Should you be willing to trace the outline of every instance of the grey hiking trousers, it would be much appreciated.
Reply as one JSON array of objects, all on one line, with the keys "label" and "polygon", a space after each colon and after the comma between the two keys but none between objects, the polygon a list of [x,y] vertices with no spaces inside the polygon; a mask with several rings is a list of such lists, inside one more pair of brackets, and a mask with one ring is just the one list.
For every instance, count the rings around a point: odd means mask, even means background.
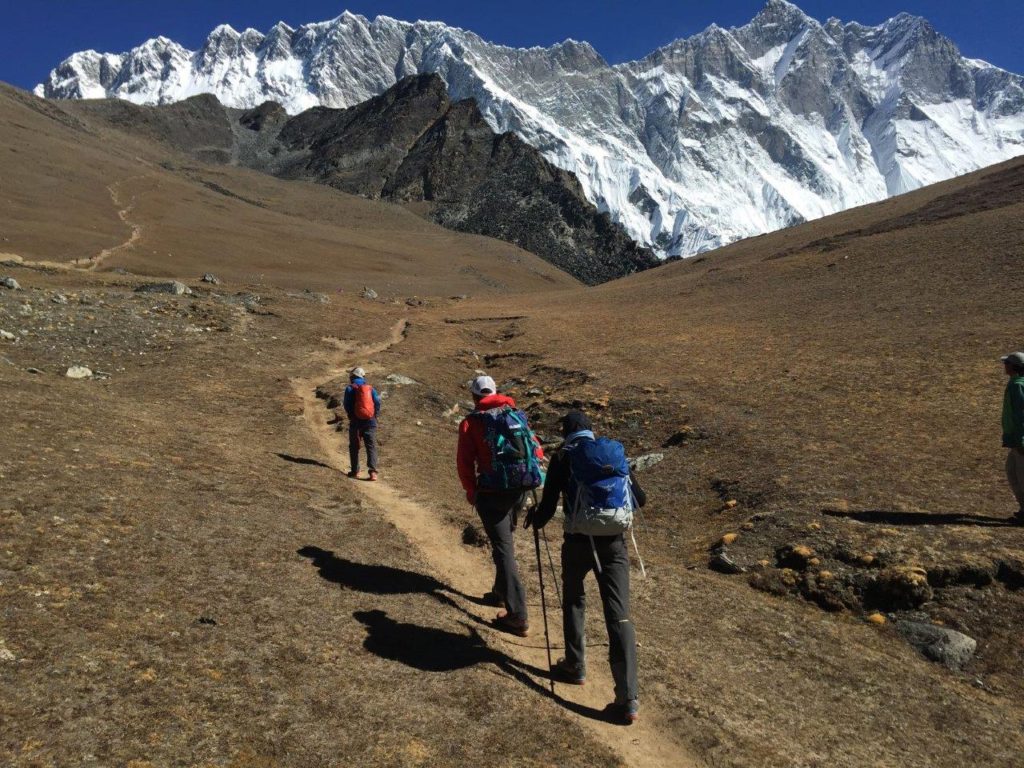
[{"label": "grey hiking trousers", "polygon": [[1008,481],[1011,489],[1017,501],[1020,510],[1024,511],[1024,449],[1011,448],[1008,452],[1006,463],[1006,472]]},{"label": "grey hiking trousers", "polygon": [[368,469],[376,472],[378,465],[378,448],[376,436],[377,427],[375,422],[368,425],[361,425],[353,419],[349,424],[349,449],[351,470],[356,473],[359,469],[361,442],[365,442],[366,448]]},{"label": "grey hiking trousers", "polygon": [[562,547],[563,607],[563,629],[567,662],[585,670],[585,601],[584,580],[588,573],[595,568],[595,552],[601,567],[601,573],[595,573],[602,602],[609,643],[609,660],[613,677],[616,703],[621,703],[638,698],[638,685],[635,629],[630,617],[630,579],[628,550],[623,536],[594,536],[592,546],[588,536],[566,534]]},{"label": "grey hiking trousers", "polygon": [[490,541],[496,572],[493,590],[505,603],[510,616],[524,621],[528,620],[525,592],[518,570],[514,547],[514,532],[517,514],[523,503],[523,494],[519,492],[477,493],[475,507]]}]

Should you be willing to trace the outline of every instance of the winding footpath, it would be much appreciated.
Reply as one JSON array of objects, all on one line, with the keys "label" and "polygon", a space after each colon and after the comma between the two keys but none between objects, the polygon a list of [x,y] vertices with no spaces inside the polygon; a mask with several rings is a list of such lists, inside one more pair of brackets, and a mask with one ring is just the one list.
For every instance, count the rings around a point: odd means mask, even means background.
[{"label": "winding footpath", "polygon": [[[461,544],[458,531],[436,512],[404,496],[385,481],[352,483],[352,487],[367,498],[411,543],[434,576],[464,594],[483,594],[490,586],[493,564],[478,551],[471,551]],[[597,715],[607,705],[612,689],[611,675],[603,659],[596,657],[588,669],[587,686],[556,685],[555,700],[576,717],[581,726],[619,755],[627,766],[642,768],[690,767],[702,765],[685,746],[674,742],[658,724],[668,720],[644,705],[639,722],[627,727],[600,720]],[[327,423],[329,412],[315,394],[316,385],[347,374],[347,366],[328,368],[316,375],[292,380],[293,391],[301,399],[304,420],[319,444],[324,462],[339,473],[345,474],[347,459],[340,447],[337,432]],[[535,618],[531,637],[522,640],[491,629],[484,634],[489,645],[522,665],[543,669],[547,666],[541,618]],[[368,360],[402,342],[409,323],[403,319],[394,325],[388,338],[380,343],[368,345],[351,344],[335,339],[324,340],[333,347],[333,358],[340,352],[348,360]],[[485,625],[493,618],[494,609],[481,607],[462,598],[455,597],[465,612]],[[553,638],[561,637],[559,618],[549,607],[548,619]],[[532,676],[538,690],[547,693],[548,679]],[[380,373],[381,367],[370,362],[366,369]]]}]

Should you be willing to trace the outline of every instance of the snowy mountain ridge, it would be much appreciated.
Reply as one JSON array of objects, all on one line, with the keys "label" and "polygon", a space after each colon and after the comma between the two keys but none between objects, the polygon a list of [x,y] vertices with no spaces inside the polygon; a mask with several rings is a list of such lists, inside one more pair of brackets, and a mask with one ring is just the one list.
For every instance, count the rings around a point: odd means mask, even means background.
[{"label": "snowy mountain ridge", "polygon": [[590,44],[569,40],[547,48],[516,49],[489,43],[473,33],[436,22],[406,22],[382,16],[372,20],[347,12],[335,19],[293,28],[279,22],[266,33],[217,26],[197,52],[159,36],[123,54],[73,53],[35,91],[48,98],[119,98],[142,104],[163,104],[208,91],[230,107],[249,108],[272,99],[294,114],[313,106],[347,107],[376,96],[409,74],[438,73],[455,99],[474,98],[494,131],[513,131],[557,165],[576,174],[590,200],[624,226],[631,236],[667,255],[689,255],[747,237],[878,200],[1024,154],[1024,78],[962,54],[924,19],[903,13],[876,27],[830,19],[822,24],[785,0],[771,0],[750,23],[729,30],[713,25],[697,35],[668,44],[640,60],[610,66]]}]

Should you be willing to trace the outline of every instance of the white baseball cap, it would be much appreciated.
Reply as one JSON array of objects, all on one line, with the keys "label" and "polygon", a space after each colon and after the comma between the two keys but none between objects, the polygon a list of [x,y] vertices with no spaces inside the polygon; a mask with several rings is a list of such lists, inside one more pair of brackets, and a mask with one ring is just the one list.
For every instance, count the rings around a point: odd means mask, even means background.
[{"label": "white baseball cap", "polygon": [[494,380],[489,376],[484,375],[476,378],[472,381],[470,389],[474,395],[494,394],[498,391]]},{"label": "white baseball cap", "polygon": [[356,367],[350,371],[350,376],[354,378],[365,378],[365,370],[361,367]]}]

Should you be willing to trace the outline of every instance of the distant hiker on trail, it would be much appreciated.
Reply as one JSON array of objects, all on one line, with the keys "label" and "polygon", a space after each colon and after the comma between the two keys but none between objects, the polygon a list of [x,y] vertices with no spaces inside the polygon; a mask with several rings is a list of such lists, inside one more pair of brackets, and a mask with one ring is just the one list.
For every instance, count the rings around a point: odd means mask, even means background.
[{"label": "distant hiker on trail", "polygon": [[638,717],[638,686],[635,630],[630,617],[630,566],[625,534],[632,524],[634,509],[646,504],[646,496],[629,467],[623,446],[614,440],[595,437],[589,417],[579,411],[570,411],[561,421],[564,441],[551,460],[540,506],[529,511],[525,524],[541,529],[553,518],[560,496],[565,510],[565,533],[562,547],[563,627],[566,655],[551,668],[556,680],[581,686],[585,680],[585,577],[593,568],[598,582],[609,641],[609,658],[614,684],[615,700],[612,708],[624,722],[633,723]]},{"label": "distant hiker on trail", "polygon": [[513,399],[497,393],[495,381],[490,376],[479,376],[470,385],[476,409],[460,423],[457,457],[458,472],[468,502],[474,505],[491,543],[496,573],[493,589],[483,598],[493,605],[506,607],[495,619],[495,627],[520,636],[526,636],[529,630],[525,593],[519,574],[515,556],[513,536],[518,512],[523,507],[525,492],[543,485],[542,464],[543,452],[523,413],[517,410]]},{"label": "distant hiker on trail", "polygon": [[360,444],[365,441],[370,481],[377,481],[378,474],[377,418],[380,412],[381,402],[377,391],[365,381],[365,372],[363,368],[357,367],[350,372],[350,383],[345,390],[342,404],[349,419],[349,446],[351,471],[347,475],[352,478],[357,478],[359,474]]},{"label": "distant hiker on trail", "polygon": [[1002,414],[1002,446],[1009,449],[1006,462],[1006,472],[1010,487],[1018,504],[1018,510],[1014,517],[1016,523],[1024,525],[1024,352],[1016,352],[1001,358],[1009,380],[1005,390]]}]

